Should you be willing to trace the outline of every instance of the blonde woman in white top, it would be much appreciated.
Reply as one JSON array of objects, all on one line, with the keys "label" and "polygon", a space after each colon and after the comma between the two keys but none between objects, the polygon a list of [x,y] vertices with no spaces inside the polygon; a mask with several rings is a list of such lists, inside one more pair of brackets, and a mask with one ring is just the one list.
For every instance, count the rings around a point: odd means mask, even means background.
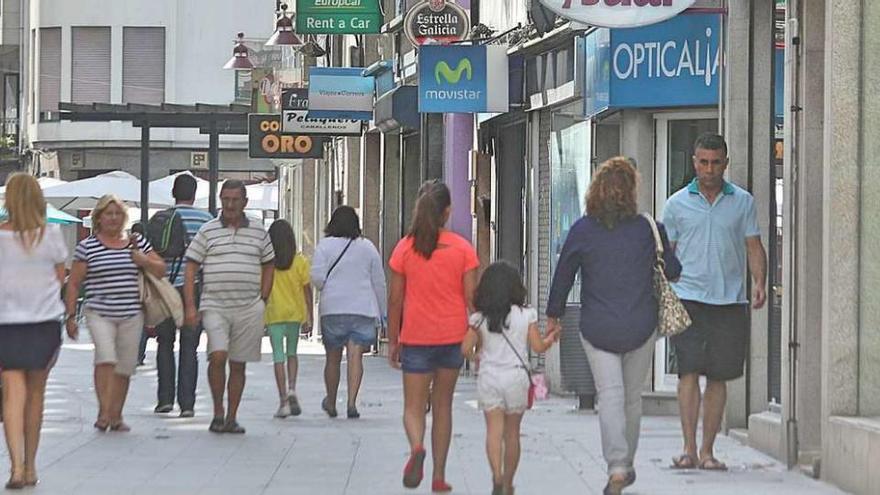
[{"label": "blonde woman in white top", "polygon": [[11,473],[5,489],[18,489],[35,485],[38,481],[35,462],[43,415],[44,395],[47,378],[61,343],[61,322],[64,312],[61,294],[67,252],[59,228],[46,225],[46,203],[36,178],[23,174],[14,174],[7,181],[5,203],[8,219],[0,224],[0,291],[0,365],[3,389],[3,426],[11,463]]}]

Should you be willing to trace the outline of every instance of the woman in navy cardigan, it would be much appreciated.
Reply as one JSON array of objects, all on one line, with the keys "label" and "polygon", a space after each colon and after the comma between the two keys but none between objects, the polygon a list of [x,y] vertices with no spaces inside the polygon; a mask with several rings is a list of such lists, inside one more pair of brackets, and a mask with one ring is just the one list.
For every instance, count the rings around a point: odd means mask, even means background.
[{"label": "woman in navy cardigan", "polygon": [[[571,227],[554,274],[547,305],[548,327],[560,327],[566,301],[577,273],[581,274],[581,306],[580,325],[581,339],[597,385],[603,454],[608,465],[609,480],[604,494],[619,494],[636,479],[633,461],[639,438],[642,388],[651,365],[656,333],[658,307],[653,288],[653,268],[656,258],[656,244],[649,220],[637,213],[637,187],[639,179],[632,160],[624,157],[615,157],[603,163],[593,177],[586,200],[588,213]],[[671,250],[663,225],[657,225],[663,242],[667,279],[677,279],[682,267]]]}]

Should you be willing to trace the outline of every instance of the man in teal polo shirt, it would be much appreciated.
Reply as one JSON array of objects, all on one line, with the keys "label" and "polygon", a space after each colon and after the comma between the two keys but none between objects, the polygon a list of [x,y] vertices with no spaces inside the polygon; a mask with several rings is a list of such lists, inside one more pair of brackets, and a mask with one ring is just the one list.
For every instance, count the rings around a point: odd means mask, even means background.
[{"label": "man in teal polo shirt", "polygon": [[[684,453],[673,460],[673,467],[726,470],[726,466],[714,457],[714,442],[721,425],[727,397],[726,382],[742,376],[749,338],[750,323],[745,275],[750,271],[752,279],[752,304],[755,309],[762,308],[766,300],[766,254],[761,243],[755,203],[750,193],[724,179],[729,160],[727,146],[722,135],[702,134],[695,143],[693,161],[696,177],[690,184],[669,197],[663,212],[663,222],[682,267],[680,279],[672,285],[690,314],[693,324],[689,329],[671,339],[677,357],[679,381],[678,396],[684,440]],[[696,436],[701,399],[704,407],[702,446],[697,450]],[[699,384],[699,375],[707,376],[707,385],[702,399]]]}]

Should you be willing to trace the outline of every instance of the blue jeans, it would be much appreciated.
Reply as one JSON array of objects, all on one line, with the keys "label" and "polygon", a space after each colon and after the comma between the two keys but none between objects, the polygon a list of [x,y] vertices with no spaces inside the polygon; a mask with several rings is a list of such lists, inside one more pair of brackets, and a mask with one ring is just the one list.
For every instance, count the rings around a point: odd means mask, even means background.
[{"label": "blue jeans", "polygon": [[[176,339],[177,329],[173,319],[168,319],[156,327],[158,344],[156,361],[158,380],[157,400],[159,405],[174,404],[176,387],[177,402],[181,410],[194,410],[198,369],[197,348],[202,330],[200,326],[194,329],[185,325],[180,330],[179,365],[176,370],[174,355],[174,344]],[[181,293],[183,288],[178,288]],[[198,289],[196,297],[198,301]]]}]

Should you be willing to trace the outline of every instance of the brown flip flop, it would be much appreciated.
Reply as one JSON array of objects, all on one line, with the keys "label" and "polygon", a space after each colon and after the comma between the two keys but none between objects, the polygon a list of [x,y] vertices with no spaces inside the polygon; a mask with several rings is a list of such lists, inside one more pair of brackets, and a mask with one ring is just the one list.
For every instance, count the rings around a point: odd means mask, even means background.
[{"label": "brown flip flop", "polygon": [[706,457],[700,461],[698,468],[702,470],[713,471],[727,471],[728,467],[723,463],[719,461],[713,457]]},{"label": "brown flip flop", "polygon": [[679,469],[683,470],[690,469],[697,469],[697,463],[694,457],[689,454],[682,454],[682,455],[672,458],[672,464],[669,468],[675,469]]}]

